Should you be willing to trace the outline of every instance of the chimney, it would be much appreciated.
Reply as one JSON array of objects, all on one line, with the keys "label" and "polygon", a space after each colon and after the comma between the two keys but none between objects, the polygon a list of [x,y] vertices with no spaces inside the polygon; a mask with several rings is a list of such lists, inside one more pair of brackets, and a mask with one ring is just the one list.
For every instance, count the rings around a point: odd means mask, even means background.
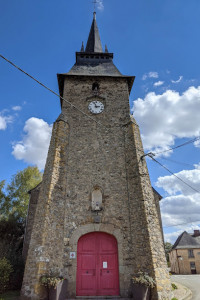
[{"label": "chimney", "polygon": [[194,230],[194,235],[193,236],[195,237],[200,236],[200,230]]}]

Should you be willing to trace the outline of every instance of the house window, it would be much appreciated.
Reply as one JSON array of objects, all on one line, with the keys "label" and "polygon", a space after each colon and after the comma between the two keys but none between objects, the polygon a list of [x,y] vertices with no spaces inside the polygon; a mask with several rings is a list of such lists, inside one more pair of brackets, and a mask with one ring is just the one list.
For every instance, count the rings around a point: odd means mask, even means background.
[{"label": "house window", "polygon": [[194,256],[193,249],[189,249],[188,252],[188,258],[194,258]]}]

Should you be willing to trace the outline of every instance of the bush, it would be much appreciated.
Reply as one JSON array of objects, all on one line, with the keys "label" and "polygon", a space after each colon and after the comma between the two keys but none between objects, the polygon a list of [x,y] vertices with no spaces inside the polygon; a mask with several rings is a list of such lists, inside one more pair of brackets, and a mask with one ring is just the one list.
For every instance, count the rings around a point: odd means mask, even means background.
[{"label": "bush", "polygon": [[0,259],[0,293],[1,293],[6,290],[7,286],[8,285],[10,276],[13,271],[13,270],[12,266],[8,260],[4,257],[5,258]]},{"label": "bush", "polygon": [[52,287],[55,288],[57,288],[55,287],[59,284],[58,283],[64,280],[64,278],[60,276],[55,276],[51,274],[50,275],[46,274],[44,276],[43,274],[40,278],[40,281],[41,285],[42,285],[48,288],[48,289]]},{"label": "bush", "polygon": [[133,284],[134,283],[144,285],[148,287],[152,287],[151,288],[155,287],[155,283],[156,284],[154,280],[148,273],[139,271],[136,275],[132,277]]},{"label": "bush", "polygon": [[171,282],[172,290],[178,289],[179,288],[175,285],[177,284],[172,283]]},{"label": "bush", "polygon": [[21,287],[23,276],[24,265],[22,257],[22,251],[24,231],[24,224],[14,217],[15,216],[10,216],[7,220],[5,219],[0,219],[0,259],[5,258],[9,261],[12,266],[13,270],[10,277],[9,288],[11,290],[19,290]]}]

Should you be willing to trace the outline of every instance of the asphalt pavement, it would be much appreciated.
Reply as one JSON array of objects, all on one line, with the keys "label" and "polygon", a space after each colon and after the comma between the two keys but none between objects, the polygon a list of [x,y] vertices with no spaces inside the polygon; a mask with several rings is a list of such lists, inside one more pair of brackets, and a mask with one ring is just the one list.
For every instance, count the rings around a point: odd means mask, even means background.
[{"label": "asphalt pavement", "polygon": [[200,300],[200,275],[172,275],[171,277],[172,281],[177,282],[189,288],[192,292],[192,300]]}]

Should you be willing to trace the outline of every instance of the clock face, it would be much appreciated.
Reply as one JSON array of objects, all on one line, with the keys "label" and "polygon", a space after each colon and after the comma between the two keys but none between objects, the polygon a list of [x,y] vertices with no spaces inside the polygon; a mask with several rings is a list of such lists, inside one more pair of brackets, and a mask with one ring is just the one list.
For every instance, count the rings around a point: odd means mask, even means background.
[{"label": "clock face", "polygon": [[94,101],[90,102],[90,103],[88,107],[89,111],[94,114],[98,114],[102,112],[103,112],[104,108],[103,102],[102,104],[100,101]]}]

